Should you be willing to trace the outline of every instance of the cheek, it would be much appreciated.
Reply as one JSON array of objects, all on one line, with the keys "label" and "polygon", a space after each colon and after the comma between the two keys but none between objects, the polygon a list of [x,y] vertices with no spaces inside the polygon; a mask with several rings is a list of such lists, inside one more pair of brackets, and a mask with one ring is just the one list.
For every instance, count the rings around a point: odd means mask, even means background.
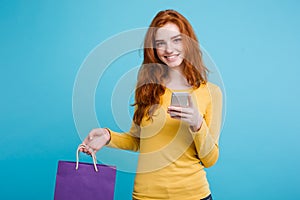
[{"label": "cheek", "polygon": [[163,56],[164,52],[163,51],[158,49],[157,52],[156,50],[157,55],[160,59],[164,57]]},{"label": "cheek", "polygon": [[178,52],[180,52],[180,57],[183,58],[185,57],[185,50],[183,46],[182,45],[178,47]]},{"label": "cheek", "polygon": [[184,53],[184,51],[183,44],[178,44],[176,48],[179,52]]}]

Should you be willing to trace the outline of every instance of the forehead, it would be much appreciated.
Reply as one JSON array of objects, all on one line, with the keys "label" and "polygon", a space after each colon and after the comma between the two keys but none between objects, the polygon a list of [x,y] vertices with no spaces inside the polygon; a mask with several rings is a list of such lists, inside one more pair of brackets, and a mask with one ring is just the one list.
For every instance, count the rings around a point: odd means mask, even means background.
[{"label": "forehead", "polygon": [[168,39],[172,37],[176,36],[180,34],[180,31],[178,26],[172,23],[168,23],[163,26],[157,29],[155,36],[156,41],[157,40],[161,40]]}]

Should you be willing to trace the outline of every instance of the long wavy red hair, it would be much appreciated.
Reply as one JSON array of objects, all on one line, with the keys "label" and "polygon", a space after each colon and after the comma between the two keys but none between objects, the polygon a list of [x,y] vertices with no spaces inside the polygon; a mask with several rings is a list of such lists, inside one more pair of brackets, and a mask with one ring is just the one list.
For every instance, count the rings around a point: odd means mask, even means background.
[{"label": "long wavy red hair", "polygon": [[197,38],[191,25],[186,18],[176,11],[172,10],[166,10],[164,11],[160,11],[153,19],[146,34],[144,41],[144,58],[143,63],[139,71],[137,84],[135,92],[135,101],[134,105],[136,108],[133,118],[134,122],[138,125],[140,125],[143,117],[151,118],[158,105],[160,104],[160,98],[164,93],[166,88],[164,82],[168,75],[168,67],[158,58],[155,47],[155,36],[157,29],[164,26],[165,24],[170,23],[177,25],[183,37],[183,43],[185,55],[183,62],[183,74],[186,78],[188,83],[195,89],[199,87],[203,83],[207,83],[207,73],[208,71],[202,60],[202,55]]}]

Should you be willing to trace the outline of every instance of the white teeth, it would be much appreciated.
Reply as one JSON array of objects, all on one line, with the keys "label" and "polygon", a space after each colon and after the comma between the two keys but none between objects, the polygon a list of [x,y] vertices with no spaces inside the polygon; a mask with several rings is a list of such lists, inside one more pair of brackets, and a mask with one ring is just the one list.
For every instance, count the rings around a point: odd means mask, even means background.
[{"label": "white teeth", "polygon": [[169,56],[165,56],[166,58],[171,59],[177,57],[179,55],[173,55]]},{"label": "white teeth", "polygon": [[176,56],[172,55],[174,56],[167,56],[167,58],[174,58]]}]

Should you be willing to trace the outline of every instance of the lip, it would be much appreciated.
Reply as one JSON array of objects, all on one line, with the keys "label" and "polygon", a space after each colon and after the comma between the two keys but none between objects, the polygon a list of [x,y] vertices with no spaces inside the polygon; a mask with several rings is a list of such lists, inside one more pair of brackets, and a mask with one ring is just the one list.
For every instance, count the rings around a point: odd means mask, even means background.
[{"label": "lip", "polygon": [[176,61],[180,54],[173,54],[171,55],[165,55],[164,57],[168,62],[172,62]]}]

